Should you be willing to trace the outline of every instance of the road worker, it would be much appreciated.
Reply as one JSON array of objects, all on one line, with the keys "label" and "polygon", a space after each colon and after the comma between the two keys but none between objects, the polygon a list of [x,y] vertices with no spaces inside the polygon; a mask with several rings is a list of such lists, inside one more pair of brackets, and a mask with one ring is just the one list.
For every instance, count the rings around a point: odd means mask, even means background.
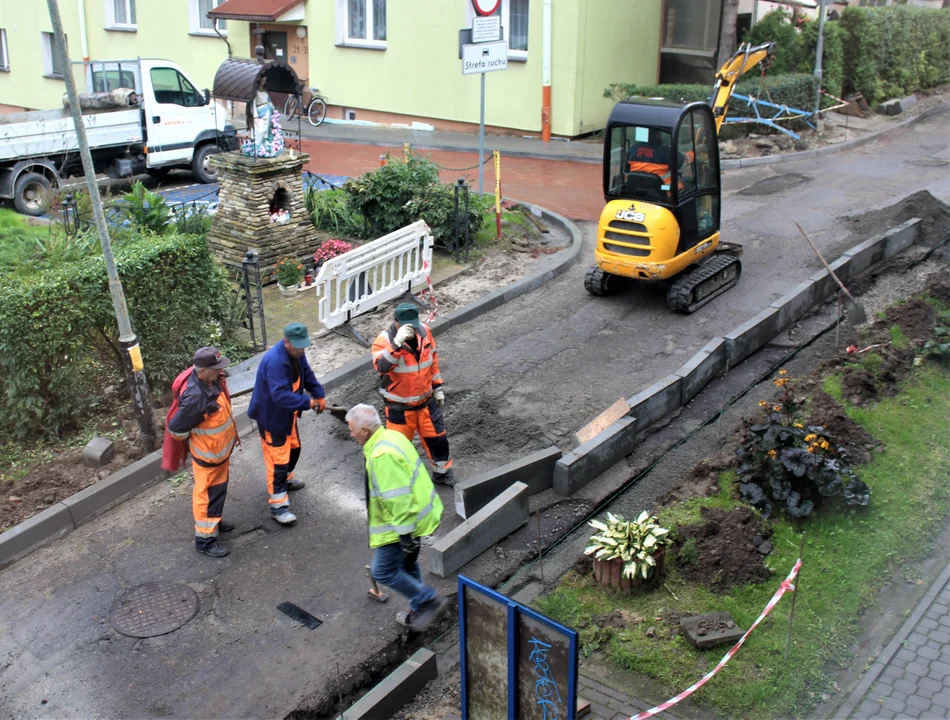
[{"label": "road worker", "polygon": [[226,532],[235,529],[232,524],[222,519],[229,478],[229,459],[235,445],[239,440],[231,409],[231,404],[223,374],[230,360],[213,347],[204,347],[195,352],[192,367],[180,374],[173,384],[174,402],[166,421],[166,446],[163,452],[163,466],[173,471],[178,470],[186,452],[191,452],[194,477],[193,508],[195,527],[195,544],[198,552],[216,558],[226,557],[230,551],[218,542],[219,531]]},{"label": "road worker", "polygon": [[446,600],[423,582],[419,564],[420,538],[432,535],[439,527],[443,506],[431,479],[411,441],[400,432],[383,428],[378,412],[371,405],[359,404],[347,411],[346,418],[352,438],[363,447],[366,477],[365,485],[370,547],[374,550],[370,570],[374,579],[406,597],[410,605],[410,611],[397,613],[396,623],[419,632],[429,626],[446,607]]},{"label": "road worker", "polygon": [[433,467],[432,477],[435,482],[451,486],[453,482],[453,466],[442,412],[445,396],[434,338],[429,328],[419,321],[418,307],[411,303],[402,303],[395,308],[393,324],[377,336],[372,347],[372,356],[375,369],[380,375],[380,392],[385,402],[386,427],[401,432],[410,442],[418,432]]},{"label": "road worker", "polygon": [[306,357],[305,350],[311,343],[307,329],[302,323],[291,323],[284,328],[284,338],[266,352],[259,365],[247,415],[257,422],[262,444],[271,514],[275,521],[285,526],[294,524],[298,518],[290,511],[289,492],[304,489],[306,483],[292,479],[301,450],[297,421],[304,411],[313,409],[322,414],[326,406],[324,389],[315,376]]}]

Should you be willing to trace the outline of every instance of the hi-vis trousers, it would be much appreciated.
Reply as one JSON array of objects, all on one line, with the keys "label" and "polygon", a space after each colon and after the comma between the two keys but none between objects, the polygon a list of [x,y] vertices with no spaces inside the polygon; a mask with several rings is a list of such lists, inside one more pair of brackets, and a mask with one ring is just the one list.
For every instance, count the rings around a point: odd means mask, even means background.
[{"label": "hi-vis trousers", "polygon": [[398,432],[411,441],[418,432],[433,467],[433,476],[446,475],[452,468],[453,462],[450,455],[450,450],[444,423],[443,413],[434,398],[430,397],[426,404],[417,408],[406,409],[402,406],[387,404],[385,410],[387,428]]},{"label": "hi-vis trousers", "polygon": [[295,416],[291,432],[281,445],[274,445],[270,432],[261,432],[261,439],[266,471],[267,484],[269,497],[268,501],[272,514],[278,514],[282,508],[289,507],[288,482],[293,476],[293,472],[299,458],[301,448],[297,428],[297,420]]},{"label": "hi-vis trousers", "polygon": [[214,544],[219,534],[218,525],[221,519],[226,498],[229,473],[229,458],[219,465],[208,467],[200,465],[193,460],[194,483],[193,496],[193,512],[195,523],[196,547],[205,548]]}]

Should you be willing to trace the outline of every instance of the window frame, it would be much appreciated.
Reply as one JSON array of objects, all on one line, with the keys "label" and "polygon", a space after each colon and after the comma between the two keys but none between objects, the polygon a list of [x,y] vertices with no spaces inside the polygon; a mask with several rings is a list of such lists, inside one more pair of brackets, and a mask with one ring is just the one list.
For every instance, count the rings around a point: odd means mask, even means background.
[{"label": "window frame", "polygon": [[[528,4],[528,21],[527,26],[528,50],[519,50],[510,48],[511,36],[511,23],[510,19],[511,15],[511,0],[501,0],[500,7],[497,13],[500,15],[505,40],[508,44],[508,60],[515,62],[525,62],[529,59],[530,44],[532,0],[525,0]],[[466,27],[470,28],[475,15],[475,10],[471,2],[466,2]]]},{"label": "window frame", "polygon": [[388,0],[383,0],[387,18],[387,40],[372,39],[375,30],[373,12],[373,0],[357,0],[364,3],[366,10],[366,38],[358,38],[349,36],[349,3],[355,0],[337,0],[336,5],[337,27],[337,46],[377,50],[386,50],[388,43]]},{"label": "window frame", "polygon": [[[202,17],[200,0],[188,0],[189,24],[189,34],[197,36],[210,37],[219,37],[213,28],[203,28],[201,25]],[[227,20],[219,20],[217,24],[218,30],[222,36],[227,37]],[[219,6],[226,0],[211,0],[215,9]]]},{"label": "window frame", "polygon": [[9,51],[8,44],[7,33],[5,28],[0,28],[0,72],[10,72]]},{"label": "window frame", "polygon": [[[152,95],[156,103],[162,105],[173,105],[186,108],[201,107],[205,104],[204,99],[201,93],[182,72],[175,68],[164,66],[154,67],[149,70],[149,80],[152,90]],[[166,100],[160,100],[156,94],[156,86],[154,75],[157,72],[170,72],[175,74],[178,87],[178,92],[183,102],[170,102]],[[187,83],[191,88],[196,99],[196,103],[191,105],[184,103],[186,93],[182,83]]]},{"label": "window frame", "polygon": [[[43,58],[44,68],[43,77],[51,79],[63,80],[67,64],[67,58],[60,58],[63,67],[61,73],[56,72],[55,64],[56,52],[56,46],[53,32],[41,31],[41,38],[43,46]],[[68,53],[68,37],[67,40],[67,55]]]},{"label": "window frame", "polygon": [[[136,0],[105,0],[106,6],[106,30],[118,32],[137,32],[137,10],[135,6]],[[126,16],[130,18],[130,22],[118,22],[116,18],[115,6],[118,1],[125,5]],[[136,21],[132,23],[131,18],[134,12],[136,16]]]}]

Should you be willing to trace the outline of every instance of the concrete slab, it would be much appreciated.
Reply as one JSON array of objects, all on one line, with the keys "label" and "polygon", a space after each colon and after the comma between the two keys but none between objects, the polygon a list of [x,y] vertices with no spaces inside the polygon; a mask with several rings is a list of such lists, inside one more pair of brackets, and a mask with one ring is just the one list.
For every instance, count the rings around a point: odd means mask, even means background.
[{"label": "concrete slab", "polygon": [[116,449],[113,441],[105,437],[97,436],[91,439],[83,449],[82,454],[83,463],[91,467],[101,467],[109,463],[115,456]]},{"label": "concrete slab", "polygon": [[454,488],[456,514],[466,519],[478,511],[515,482],[522,482],[527,486],[531,495],[536,494],[553,486],[554,467],[563,454],[559,447],[551,446],[475,477],[457,482]]},{"label": "concrete slab", "polygon": [[863,272],[873,265],[879,262],[883,259],[886,248],[886,239],[884,235],[877,235],[847,251],[844,255],[851,258],[851,271],[853,276]]},{"label": "concrete slab", "polygon": [[717,337],[711,340],[675,373],[682,381],[682,396],[681,401],[683,405],[687,403],[701,391],[709,381],[723,372],[725,368],[726,358],[726,346],[724,338]]},{"label": "concrete slab", "polygon": [[723,644],[734,644],[744,635],[745,631],[737,626],[728,612],[716,612],[702,615],[680,618],[680,627],[689,642],[698,649],[708,649]]},{"label": "concrete slab", "polygon": [[628,416],[620,419],[589,441],[563,456],[556,464],[554,474],[554,491],[560,495],[569,496],[591,481],[614,464],[631,453],[636,445],[636,418]]},{"label": "concrete slab", "polygon": [[0,535],[0,568],[5,567],[39,546],[64,535],[75,528],[68,509],[63,503],[56,503]]},{"label": "concrete slab", "polygon": [[630,412],[630,408],[625,398],[620,398],[616,402],[573,435],[573,447],[577,447],[586,442],[605,429],[611,424]]},{"label": "concrete slab", "polygon": [[670,374],[663,379],[651,385],[627,401],[630,408],[630,414],[635,418],[635,431],[640,432],[646,429],[667,415],[682,407],[682,378],[676,374]]},{"label": "concrete slab", "polygon": [[886,246],[884,257],[888,258],[901,252],[917,242],[920,218],[912,218],[901,225],[885,232]]},{"label": "concrete slab", "polygon": [[769,307],[730,332],[725,337],[727,358],[732,368],[736,365],[777,336],[781,330],[779,324],[780,314],[777,309]]},{"label": "concrete slab", "polygon": [[817,289],[815,284],[809,279],[798,284],[790,291],[774,302],[770,306],[779,312],[778,327],[782,330],[786,329],[808,312],[817,303]]},{"label": "concrete slab", "polygon": [[851,278],[851,259],[849,255],[845,255],[830,263],[830,268],[840,281],[847,286]]},{"label": "concrete slab", "polygon": [[165,472],[161,467],[162,454],[160,450],[150,454],[104,479],[65,499],[62,504],[67,508],[73,523],[76,527],[92,519],[126,498],[139,492],[165,477]]},{"label": "concrete slab", "polygon": [[436,656],[431,650],[421,648],[340,716],[337,720],[376,720],[380,718],[390,718],[411,702],[426,684],[437,677]]},{"label": "concrete slab", "polygon": [[439,538],[424,551],[431,571],[440,577],[450,575],[526,523],[528,519],[528,500],[531,492],[525,483],[515,482],[480,510],[445,535]]}]

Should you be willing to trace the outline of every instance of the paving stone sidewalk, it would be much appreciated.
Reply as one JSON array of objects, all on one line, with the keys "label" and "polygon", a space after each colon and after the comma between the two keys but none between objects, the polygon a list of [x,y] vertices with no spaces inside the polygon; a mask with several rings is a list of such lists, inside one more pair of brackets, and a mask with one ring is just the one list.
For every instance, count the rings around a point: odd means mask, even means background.
[{"label": "paving stone sidewalk", "polygon": [[836,717],[860,720],[901,718],[942,719],[950,717],[950,566],[948,566],[889,644]]}]

